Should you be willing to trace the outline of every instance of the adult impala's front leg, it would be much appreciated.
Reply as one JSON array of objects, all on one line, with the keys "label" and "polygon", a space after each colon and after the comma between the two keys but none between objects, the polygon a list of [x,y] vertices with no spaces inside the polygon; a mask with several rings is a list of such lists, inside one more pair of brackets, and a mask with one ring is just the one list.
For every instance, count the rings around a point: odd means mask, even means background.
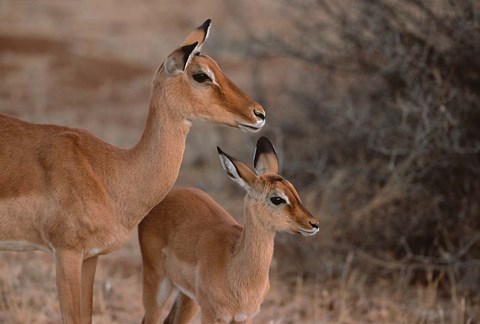
[{"label": "adult impala's front leg", "polygon": [[66,250],[55,250],[56,278],[57,289],[61,312],[64,323],[81,324],[81,287],[82,267],[83,253],[78,251]]},{"label": "adult impala's front leg", "polygon": [[92,315],[93,293],[94,279],[98,257],[99,256],[95,256],[88,259],[84,260],[82,264],[81,283],[81,302],[82,300],[81,309],[81,315],[82,323],[88,324],[92,322]]}]

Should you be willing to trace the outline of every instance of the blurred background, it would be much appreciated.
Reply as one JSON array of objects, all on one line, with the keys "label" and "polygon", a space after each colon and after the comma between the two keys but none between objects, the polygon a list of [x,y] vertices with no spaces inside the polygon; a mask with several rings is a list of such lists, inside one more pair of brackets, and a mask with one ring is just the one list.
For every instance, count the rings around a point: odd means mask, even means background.
[{"label": "blurred background", "polygon": [[[52,123],[87,128],[104,140],[122,147],[131,147],[139,140],[146,118],[153,72],[195,26],[212,17],[211,35],[202,51],[216,59],[226,74],[266,108],[268,122],[260,134],[246,134],[234,129],[197,122],[191,129],[178,185],[202,187],[242,222],[244,193],[225,177],[216,154],[215,145],[250,165],[256,139],[264,134],[276,145],[284,176],[296,186],[306,206],[321,220],[320,234],[307,239],[279,232],[271,272],[271,290],[255,323],[479,323],[480,312],[480,3],[475,0],[318,0],[174,1],[28,1],[0,0],[0,112],[36,123]],[[60,323],[52,255],[40,252],[0,252],[0,323]],[[143,315],[141,300],[141,262],[135,232],[126,247],[100,259],[95,282],[94,323],[139,323]]]}]

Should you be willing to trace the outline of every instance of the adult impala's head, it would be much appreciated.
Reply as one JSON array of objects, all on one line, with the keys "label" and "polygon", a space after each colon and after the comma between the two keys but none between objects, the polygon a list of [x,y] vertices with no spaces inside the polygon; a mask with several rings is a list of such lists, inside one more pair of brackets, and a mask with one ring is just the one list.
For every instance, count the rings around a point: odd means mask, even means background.
[{"label": "adult impala's head", "polygon": [[201,119],[236,127],[246,131],[258,131],[265,123],[265,112],[261,105],[250,98],[230,80],[223,73],[216,62],[210,57],[199,53],[208,35],[211,24],[209,19],[197,28],[186,38],[181,47],[172,52],[163,63],[155,75],[153,80],[154,88],[162,91],[155,91],[152,100],[160,101],[168,107],[175,109],[174,114],[189,121]]},{"label": "adult impala's head", "polygon": [[297,191],[290,182],[278,175],[278,159],[273,146],[269,140],[265,137],[261,137],[258,141],[254,157],[254,166],[256,174],[252,171],[244,164],[232,158],[217,148],[222,165],[225,171],[230,178],[241,186],[247,190],[247,204],[254,207],[257,212],[259,222],[268,228],[275,230],[282,230],[307,236],[316,234],[319,230],[319,223],[303,205]]}]

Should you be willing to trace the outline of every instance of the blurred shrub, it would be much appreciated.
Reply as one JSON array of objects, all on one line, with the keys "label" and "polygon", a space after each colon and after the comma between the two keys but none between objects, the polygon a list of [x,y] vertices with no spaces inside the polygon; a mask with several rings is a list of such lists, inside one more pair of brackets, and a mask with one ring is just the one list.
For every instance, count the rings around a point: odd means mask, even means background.
[{"label": "blurred shrub", "polygon": [[[260,61],[252,72],[253,80],[260,80],[257,95],[276,109],[270,116],[276,115],[278,131],[272,130],[286,162],[285,175],[296,180],[296,184],[314,195],[312,202],[322,201],[317,211],[321,211],[332,232],[319,235],[331,235],[331,246],[349,250],[354,249],[402,264],[415,264],[435,266],[442,271],[454,266],[458,273],[466,272],[468,266],[480,266],[480,29],[479,2],[465,0],[454,1],[446,0],[362,0],[358,1],[307,0],[295,2],[286,1],[272,12],[273,28],[262,34],[255,27],[255,21],[241,14],[240,4],[230,4],[237,12],[247,40],[230,44],[236,51]],[[289,59],[288,64],[278,64],[276,70],[271,70],[272,62],[281,58]],[[480,273],[476,272],[476,285],[470,289],[479,289]],[[269,92],[281,79],[281,87]]]}]

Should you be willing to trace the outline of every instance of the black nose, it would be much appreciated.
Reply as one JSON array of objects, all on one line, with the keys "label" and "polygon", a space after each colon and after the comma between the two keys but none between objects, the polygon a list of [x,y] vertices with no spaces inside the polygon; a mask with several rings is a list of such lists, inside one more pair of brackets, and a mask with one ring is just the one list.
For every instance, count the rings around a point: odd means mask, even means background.
[{"label": "black nose", "polygon": [[259,111],[254,110],[254,115],[263,120],[265,120],[265,114],[261,112],[257,112]]},{"label": "black nose", "polygon": [[313,228],[318,229],[319,228],[318,224],[314,223],[310,221],[311,222],[309,222],[312,227]]}]

